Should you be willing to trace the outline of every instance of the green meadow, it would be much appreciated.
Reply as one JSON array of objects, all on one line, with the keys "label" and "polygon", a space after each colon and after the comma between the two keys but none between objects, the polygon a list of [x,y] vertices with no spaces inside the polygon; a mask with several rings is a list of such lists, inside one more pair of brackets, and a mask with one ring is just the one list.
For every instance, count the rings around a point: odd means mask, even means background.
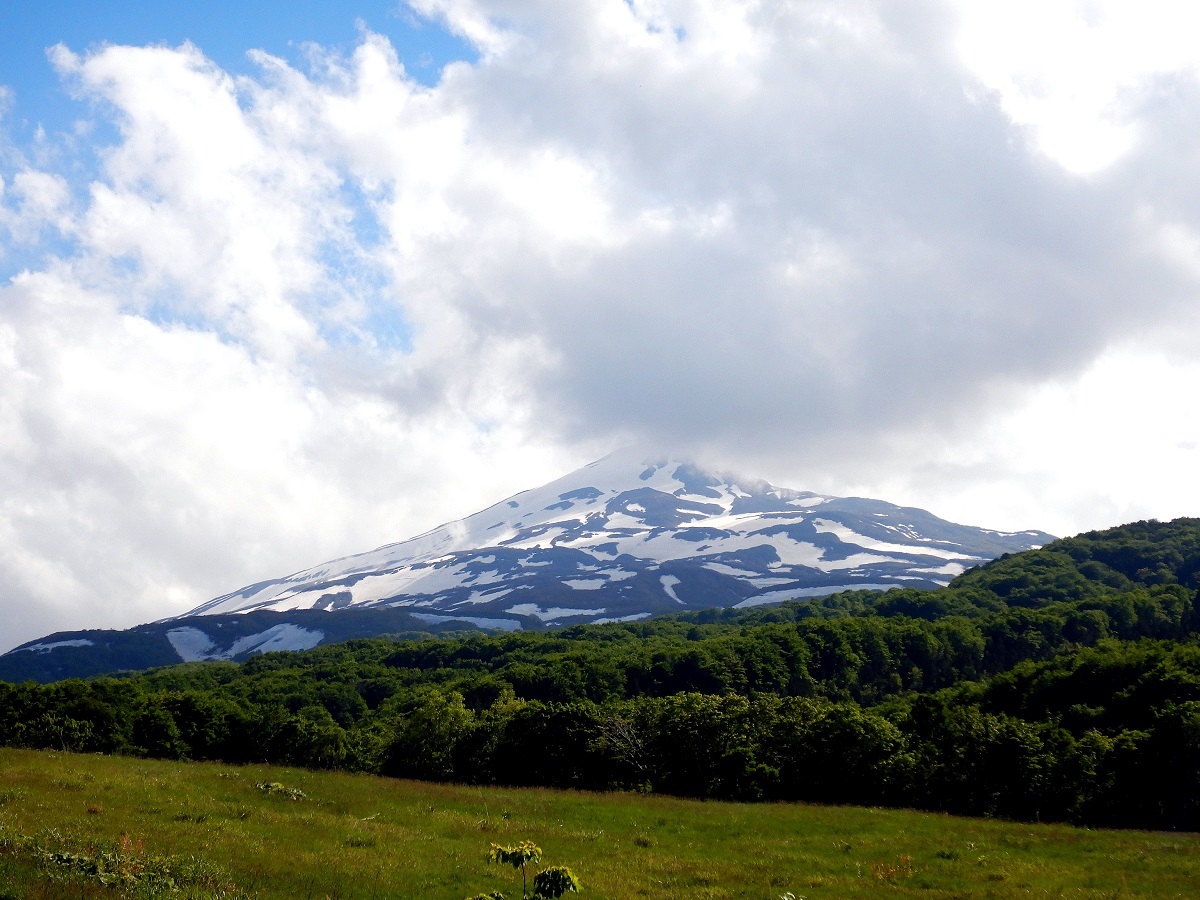
[{"label": "green meadow", "polygon": [[277,767],[189,763],[0,748],[0,899],[65,897],[444,898],[454,900],[499,889],[509,898],[521,896],[517,874],[486,862],[489,845],[531,840],[543,848],[543,865],[568,865],[582,882],[582,898],[957,897],[1194,897],[1200,894],[1200,834],[1083,829],[892,810],[786,804],[737,804],[641,795],[449,785]]}]

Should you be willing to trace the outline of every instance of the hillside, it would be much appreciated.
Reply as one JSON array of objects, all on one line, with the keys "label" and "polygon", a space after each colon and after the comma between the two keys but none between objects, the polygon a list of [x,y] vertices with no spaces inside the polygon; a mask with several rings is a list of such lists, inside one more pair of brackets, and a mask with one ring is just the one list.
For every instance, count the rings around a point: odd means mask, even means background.
[{"label": "hillside", "polygon": [[544,850],[543,864],[570,866],[582,883],[581,898],[640,898],[644,900],[878,897],[989,898],[1004,896],[1191,898],[1200,875],[1200,843],[1195,835],[1080,829],[897,811],[796,805],[704,803],[663,797],[445,785],[271,767],[167,762],[0,749],[0,896],[25,900],[49,897],[191,897],[195,900],[336,897],[346,900],[413,898],[455,900],[493,889],[519,897],[519,880],[512,869],[487,864],[488,845],[533,840]]},{"label": "hillside", "polygon": [[0,680],[48,682],[147,669],[196,659],[242,661],[260,653],[304,649],[360,638],[381,636],[414,637],[482,630],[468,622],[431,623],[419,620],[403,609],[371,608],[341,611],[336,617],[319,610],[299,610],[285,613],[266,610],[230,615],[205,617],[203,633],[196,628],[181,636],[179,622],[170,619],[123,630],[99,629],[55,633],[23,645],[0,656]]},{"label": "hillside", "polygon": [[119,679],[0,687],[0,742],[16,745],[238,762],[268,761],[463,782],[638,790],[734,800],[777,799],[917,807],[971,814],[1200,831],[1200,644],[1196,639],[1200,519],[1140,523],[1059,541],[967,571],[945,589],[847,593],[778,606],[685,613],[644,622],[576,626],[558,631],[401,640],[361,640],[294,653],[267,653],[243,663],[194,663]]}]

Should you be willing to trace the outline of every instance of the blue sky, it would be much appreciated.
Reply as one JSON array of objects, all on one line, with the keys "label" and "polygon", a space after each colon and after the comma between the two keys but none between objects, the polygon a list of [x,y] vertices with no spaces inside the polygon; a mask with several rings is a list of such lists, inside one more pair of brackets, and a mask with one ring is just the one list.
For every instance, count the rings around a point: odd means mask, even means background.
[{"label": "blue sky", "polygon": [[356,45],[361,25],[388,37],[412,78],[429,85],[435,84],[443,65],[454,60],[475,58],[472,48],[431,19],[423,19],[394,0],[363,0],[354,4],[301,0],[284,3],[211,0],[202,3],[62,0],[0,0],[0,84],[8,86],[15,94],[9,125],[16,138],[27,137],[40,123],[48,132],[68,127],[81,112],[78,105],[70,100],[46,56],[46,49],[60,42],[78,53],[103,43],[141,45],[160,43],[178,45],[188,40],[202,48],[206,55],[225,70],[234,73],[254,71],[246,52],[257,48],[291,61],[301,61],[300,46],[311,41],[327,48],[349,50]]},{"label": "blue sky", "polygon": [[[250,3],[215,0],[206,3],[122,2],[93,3],[57,0],[34,4],[17,0],[0,0],[0,84],[9,90],[8,107],[0,106],[0,129],[17,151],[32,156],[48,147],[65,158],[59,163],[89,176],[95,175],[94,151],[116,141],[111,123],[93,115],[86,100],[76,97],[49,60],[48,49],[60,43],[76,53],[86,53],[106,44],[177,46],[190,41],[226,73],[251,75],[259,70],[249,57],[250,50],[262,50],[305,69],[304,46],[312,44],[336,53],[351,53],[365,29],[388,38],[410,78],[429,87],[436,84],[446,63],[477,58],[476,50],[433,18],[419,15],[396,0],[364,0],[356,5],[299,0],[287,3]],[[0,256],[0,276],[9,276],[42,262],[47,254],[69,252],[70,240],[52,238],[33,248],[15,248]],[[375,314],[379,339],[404,346],[408,339],[402,316],[391,310]],[[81,120],[90,124],[88,141],[53,140],[53,135],[69,135]],[[358,225],[369,233],[376,228],[368,211],[356,204]],[[52,138],[38,140],[39,133]]]},{"label": "blue sky", "polygon": [[[824,495],[874,496],[982,527],[1059,533],[1200,512],[1200,44],[1200,6],[1175,0],[1033,0],[764,4],[746,0],[414,0],[396,3],[0,3],[0,206],[0,648],[58,629],[123,626],[180,612],[240,586],[418,534],[632,443]],[[285,64],[248,58],[258,48]]]}]

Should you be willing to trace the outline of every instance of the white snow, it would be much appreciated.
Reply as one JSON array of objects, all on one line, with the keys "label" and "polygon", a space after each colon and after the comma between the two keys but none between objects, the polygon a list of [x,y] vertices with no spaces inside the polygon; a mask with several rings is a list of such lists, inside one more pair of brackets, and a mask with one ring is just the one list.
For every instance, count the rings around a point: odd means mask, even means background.
[{"label": "white snow", "polygon": [[604,587],[607,583],[607,579],[601,578],[593,579],[567,579],[563,583],[575,590],[596,590]]},{"label": "white snow", "polygon": [[306,650],[317,646],[324,637],[324,632],[311,631],[290,623],[282,623],[259,633],[239,638],[226,651],[218,651],[212,639],[202,631],[193,627],[181,627],[167,631],[167,639],[183,661],[228,660],[247,652],[265,652],[277,650]]},{"label": "white snow", "polygon": [[10,652],[30,651],[41,654],[46,653],[56,648],[63,647],[75,647],[90,646],[94,644],[93,640],[80,638],[81,639],[71,639],[52,642],[42,642],[23,647],[17,648]]},{"label": "white snow", "polygon": [[430,623],[435,623],[451,621],[465,621],[483,628],[489,628],[513,631],[521,629],[521,622],[512,619],[448,615],[442,615],[423,613],[412,613],[411,615],[416,619]]},{"label": "white snow", "polygon": [[473,591],[466,600],[460,601],[460,604],[476,604],[490,602],[499,599],[512,592],[513,588],[505,588],[500,590],[494,589],[487,591]]},{"label": "white snow", "polygon": [[674,589],[675,585],[680,584],[680,579],[672,575],[664,575],[660,577],[660,583],[665,593],[678,603],[683,604],[683,601],[679,598]]},{"label": "white snow", "polygon": [[645,531],[646,525],[642,519],[632,516],[621,510],[617,510],[607,516],[605,523],[606,534],[610,536],[618,532],[632,532],[639,533]]},{"label": "white snow", "polygon": [[585,609],[581,609],[557,607],[552,607],[535,614],[544,621],[548,621],[571,617],[582,616],[594,616],[602,614],[607,611],[605,608]]},{"label": "white snow", "polygon": [[899,563],[904,564],[902,560],[870,553],[856,553],[835,561],[829,561],[821,566],[822,571],[828,572],[855,569],[870,565],[884,563]]},{"label": "white snow", "polygon": [[[404,594],[433,594],[458,587],[470,578],[463,565],[433,565],[417,567],[406,567],[393,571],[363,578],[350,588],[355,602],[362,603],[386,599]],[[471,584],[485,584],[490,582],[474,580]]]},{"label": "white snow", "polygon": [[754,513],[723,514],[710,516],[697,521],[685,522],[680,525],[681,530],[693,528],[698,528],[728,530],[735,530],[738,525],[757,522],[760,514]]},{"label": "white snow", "polygon": [[479,586],[501,582],[507,580],[507,575],[501,573],[497,570],[491,570],[472,575],[467,575],[464,579],[464,583]]},{"label": "white snow", "polygon": [[630,622],[637,621],[648,618],[653,614],[646,612],[618,617],[604,617],[593,620],[593,624],[604,624]]},{"label": "white snow", "polygon": [[600,569],[596,574],[607,578],[609,582],[616,582],[625,580],[636,577],[637,572],[623,569]]},{"label": "white snow", "polygon": [[182,627],[167,631],[167,638],[180,659],[186,662],[205,660],[214,658],[211,654],[215,647],[211,639],[201,630],[191,627]]},{"label": "white snow", "polygon": [[506,610],[509,614],[535,617],[544,622],[568,617],[581,616],[597,616],[603,614],[606,610],[605,608],[591,609],[578,609],[558,607],[543,609],[535,603],[524,603],[515,605]]},{"label": "white snow", "polygon": [[933,575],[945,575],[956,576],[961,574],[966,570],[966,566],[956,562],[952,562],[937,568],[918,568],[910,570],[915,573],[925,573]]},{"label": "white snow", "polygon": [[841,524],[823,519],[813,519],[813,526],[818,532],[834,534],[839,540],[865,548],[886,552],[934,556],[949,559],[979,559],[959,551],[930,547],[916,547],[879,541],[860,534]]},{"label": "white snow", "polygon": [[827,498],[815,496],[811,497],[799,498],[788,501],[789,505],[796,506],[802,508],[810,508],[828,502]]},{"label": "white snow", "polygon": [[311,631],[290,623],[282,623],[257,634],[239,638],[223,655],[227,660],[246,652],[262,653],[283,650],[306,650],[317,646],[324,637],[324,633],[316,630]]},{"label": "white snow", "polygon": [[705,567],[716,572],[734,577],[753,577],[758,575],[759,573],[744,569],[737,568],[722,563],[712,562],[706,562]]},{"label": "white snow", "polygon": [[860,584],[835,585],[822,587],[800,588],[787,590],[767,592],[746,599],[734,605],[734,608],[746,608],[804,598],[822,596],[848,590],[886,590],[897,585],[889,584],[858,583]]},{"label": "white snow", "polygon": [[758,535],[747,535],[747,548],[768,543],[774,548],[782,564],[791,566],[798,565],[828,571],[834,568],[843,568],[842,561],[823,561],[824,550],[809,542],[795,540],[784,534]]}]

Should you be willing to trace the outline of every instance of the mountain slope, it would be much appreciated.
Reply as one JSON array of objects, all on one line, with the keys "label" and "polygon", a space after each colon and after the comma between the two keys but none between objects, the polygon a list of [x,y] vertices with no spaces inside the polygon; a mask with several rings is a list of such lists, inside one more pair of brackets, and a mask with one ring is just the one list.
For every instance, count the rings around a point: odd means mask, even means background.
[{"label": "mountain slope", "polygon": [[242,614],[208,616],[194,624],[168,620],[140,625],[126,630],[94,629],[56,633],[21,645],[0,656],[0,680],[16,683],[27,681],[48,682],[206,660],[243,661],[256,654],[281,650],[305,650],[321,645],[384,635],[402,636],[474,629],[466,622],[433,625],[418,620],[402,609],[365,608],[332,616],[322,611],[296,610],[287,612],[259,611]]},{"label": "mountain slope", "polygon": [[545,485],[409,540],[324,564],[284,578],[254,584],[199,606],[188,617],[266,609],[339,609],[376,606],[406,607],[423,621],[437,622],[453,616],[486,627],[516,627],[530,615],[546,623],[626,620],[663,612],[719,606],[748,606],[852,588],[937,587],[970,567],[997,556],[1034,547],[1053,539],[1043,532],[1003,533],[949,523],[923,511],[872,500],[829,497],[703,471],[685,462],[647,459],[625,450]]}]

